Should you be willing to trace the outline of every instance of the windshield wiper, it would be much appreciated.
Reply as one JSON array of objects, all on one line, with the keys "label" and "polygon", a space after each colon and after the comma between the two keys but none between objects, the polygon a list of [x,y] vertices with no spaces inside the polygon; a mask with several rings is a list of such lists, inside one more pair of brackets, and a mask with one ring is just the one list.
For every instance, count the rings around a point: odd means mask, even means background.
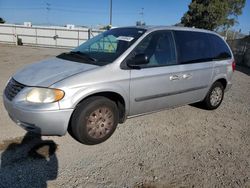
[{"label": "windshield wiper", "polygon": [[89,55],[89,54],[78,51],[72,51],[67,54],[74,55],[80,58],[84,58],[94,62],[97,62],[97,59],[94,58]]}]

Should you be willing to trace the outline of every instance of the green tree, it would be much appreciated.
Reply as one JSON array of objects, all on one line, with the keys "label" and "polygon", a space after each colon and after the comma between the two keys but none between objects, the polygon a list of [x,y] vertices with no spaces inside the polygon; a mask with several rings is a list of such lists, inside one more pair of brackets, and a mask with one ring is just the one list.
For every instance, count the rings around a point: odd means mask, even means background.
[{"label": "green tree", "polygon": [[227,29],[237,23],[237,19],[238,15],[242,14],[242,10],[245,5],[245,0],[192,0],[192,1],[189,6],[189,10],[185,13],[181,20],[181,23],[188,27],[194,27],[206,29],[213,30],[220,28]]},{"label": "green tree", "polygon": [[5,20],[0,17],[0,24],[6,23],[5,22]]}]

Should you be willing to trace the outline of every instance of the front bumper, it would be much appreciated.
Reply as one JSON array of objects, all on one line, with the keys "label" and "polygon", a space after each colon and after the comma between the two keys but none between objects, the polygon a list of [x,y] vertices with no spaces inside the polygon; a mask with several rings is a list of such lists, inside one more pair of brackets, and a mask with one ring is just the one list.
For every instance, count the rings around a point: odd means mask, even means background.
[{"label": "front bumper", "polygon": [[28,131],[34,132],[43,135],[56,135],[61,136],[65,134],[66,134],[71,115],[73,111],[73,109],[57,110],[39,110],[27,109],[27,106],[25,109],[20,106],[16,104],[12,101],[9,101],[3,94],[3,97],[4,105],[10,117],[15,123],[23,128]]}]

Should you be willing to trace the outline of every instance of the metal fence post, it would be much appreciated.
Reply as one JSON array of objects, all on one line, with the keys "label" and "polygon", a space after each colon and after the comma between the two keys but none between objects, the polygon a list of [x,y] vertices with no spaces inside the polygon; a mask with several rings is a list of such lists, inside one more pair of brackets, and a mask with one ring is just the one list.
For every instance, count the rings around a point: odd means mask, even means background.
[{"label": "metal fence post", "polygon": [[78,30],[78,45],[79,47],[80,40],[79,29]]},{"label": "metal fence post", "polygon": [[88,39],[92,38],[91,37],[91,28],[89,28],[88,31]]},{"label": "metal fence post", "polygon": [[18,45],[18,38],[16,30],[16,24],[14,27],[14,31],[15,41],[16,45]]},{"label": "metal fence post", "polygon": [[57,33],[57,29],[55,29],[55,45],[57,48],[57,40],[58,36]]},{"label": "metal fence post", "polygon": [[35,35],[36,44],[36,46],[38,41],[37,34],[37,28],[35,28],[35,33],[36,37]]}]

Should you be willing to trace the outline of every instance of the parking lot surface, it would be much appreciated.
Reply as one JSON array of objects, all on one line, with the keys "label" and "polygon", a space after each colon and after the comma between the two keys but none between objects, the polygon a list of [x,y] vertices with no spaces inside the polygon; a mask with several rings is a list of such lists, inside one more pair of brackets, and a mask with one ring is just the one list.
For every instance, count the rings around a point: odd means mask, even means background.
[{"label": "parking lot surface", "polygon": [[6,45],[0,44],[0,158],[0,188],[5,187],[106,187],[250,187],[250,69],[239,67],[234,75],[232,89],[226,93],[221,106],[216,111],[208,111],[192,105],[180,107],[128,120],[123,124],[119,125],[112,137],[102,144],[91,146],[82,145],[76,141],[68,134],[62,137],[40,137],[28,134],[10,120],[3,106],[2,100],[3,90],[8,79],[19,69],[34,62],[51,57],[67,50],[63,49],[56,49]]}]

